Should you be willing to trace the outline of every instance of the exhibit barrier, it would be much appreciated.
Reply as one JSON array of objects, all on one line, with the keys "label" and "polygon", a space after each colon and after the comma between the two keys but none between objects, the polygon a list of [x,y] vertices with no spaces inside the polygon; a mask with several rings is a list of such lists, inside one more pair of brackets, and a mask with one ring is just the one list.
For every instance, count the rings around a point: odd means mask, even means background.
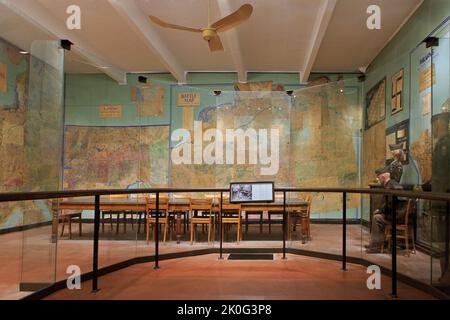
[{"label": "exhibit barrier", "polygon": [[[92,253],[92,272],[85,274],[83,280],[92,279],[92,291],[99,290],[98,282],[99,272],[99,247],[100,239],[99,235],[101,222],[101,196],[110,195],[154,195],[156,212],[155,222],[158,226],[160,217],[159,211],[162,194],[193,193],[212,193],[220,195],[218,199],[220,203],[219,222],[220,227],[223,218],[222,207],[224,195],[229,193],[228,189],[207,188],[187,189],[157,188],[159,189],[137,189],[89,190],[46,192],[6,193],[0,194],[0,202],[23,201],[53,199],[88,197],[94,197],[93,207],[94,211],[94,225]],[[347,253],[347,199],[349,194],[376,195],[386,197],[389,211],[392,217],[396,217],[397,205],[400,197],[406,199],[423,199],[445,203],[447,225],[449,220],[449,212],[450,194],[442,193],[380,189],[350,188],[275,188],[275,194],[281,194],[283,207],[281,249],[282,257],[286,258],[286,253],[295,253],[295,250],[291,250],[286,246],[287,238],[287,230],[286,226],[287,216],[287,194],[292,193],[314,193],[318,192],[326,194],[342,194],[342,248],[338,259],[342,261],[342,270],[346,270],[349,259]],[[392,240],[391,251],[391,266],[386,271],[391,275],[391,290],[392,296],[397,297],[398,266],[397,261],[397,219],[391,219]],[[134,263],[153,261],[155,269],[160,267],[160,245],[159,228],[154,228],[154,255],[149,259],[138,259],[133,262],[122,264],[121,268]],[[440,256],[443,260],[443,268],[448,268],[449,262],[449,224],[445,229],[445,252]],[[225,251],[223,245],[223,235],[222,228],[218,228],[219,236],[219,249],[206,250],[202,253],[219,253],[219,258],[222,258]],[[57,206],[53,212],[53,225],[52,242],[57,242],[58,225],[59,219]],[[109,269],[113,271],[121,266]],[[351,262],[358,262],[353,258]],[[321,257],[327,258],[326,254]],[[54,285],[56,281],[50,287]]]}]

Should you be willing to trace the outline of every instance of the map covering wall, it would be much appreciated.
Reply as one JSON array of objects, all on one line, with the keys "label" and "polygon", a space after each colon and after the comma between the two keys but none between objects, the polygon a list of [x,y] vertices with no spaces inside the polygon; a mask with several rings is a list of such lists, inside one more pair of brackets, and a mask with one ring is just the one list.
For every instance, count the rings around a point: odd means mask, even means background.
[{"label": "map covering wall", "polygon": [[[311,83],[311,87],[293,91],[295,96],[291,119],[291,135],[290,160],[291,164],[290,185],[302,187],[359,187],[360,182],[359,178],[358,153],[362,114],[361,109],[357,102],[357,90],[346,93],[345,82],[341,81],[328,83],[327,79],[319,79],[315,82]],[[312,212],[335,212],[341,210],[343,197],[339,194],[316,194]],[[348,195],[348,208],[359,208],[359,195]]]},{"label": "map covering wall", "polygon": [[[6,72],[4,91],[0,91],[0,163],[1,167],[0,176],[0,192],[40,191],[49,190],[59,190],[60,175],[62,108],[62,74],[61,70],[34,56],[29,57],[21,54],[18,49],[0,41],[0,64],[4,65]],[[28,224],[49,221],[51,214],[45,201],[28,201],[26,202],[9,202],[0,204],[0,229],[10,228]],[[46,43],[36,44],[46,46]]]},{"label": "map covering wall", "polygon": [[64,189],[126,188],[136,186],[136,182],[141,187],[166,187],[168,183],[168,152],[169,130],[167,126],[129,127],[87,127],[67,126],[65,130],[64,175]]}]

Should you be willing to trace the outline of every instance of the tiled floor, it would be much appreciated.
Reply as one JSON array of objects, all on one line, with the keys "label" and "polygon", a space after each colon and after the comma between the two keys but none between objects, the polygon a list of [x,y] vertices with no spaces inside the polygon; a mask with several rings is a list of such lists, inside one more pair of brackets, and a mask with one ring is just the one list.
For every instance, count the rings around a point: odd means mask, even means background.
[{"label": "tiled floor", "polygon": [[[81,290],[62,290],[49,296],[48,299],[138,299],[209,300],[281,299],[285,300],[310,299],[374,299],[378,300],[391,299],[389,278],[382,276],[381,290],[369,290],[366,285],[367,277],[366,268],[356,265],[348,265],[348,271],[344,272],[339,270],[340,263],[316,258],[288,255],[288,260],[282,260],[280,254],[276,254],[274,261],[218,260],[216,254],[169,260],[164,262],[164,267],[158,270],[153,270],[152,264],[139,264],[99,278],[99,286],[101,290],[95,293],[91,292],[90,283],[83,283]],[[398,294],[403,299],[432,299],[432,297],[416,289],[400,284]]]},{"label": "tiled floor", "polygon": [[[92,270],[92,225],[85,223],[81,239],[76,234],[75,224],[73,239],[69,241],[67,234],[60,238],[57,245],[51,243],[51,227],[44,227],[23,232],[0,235],[1,248],[0,253],[0,299],[16,299],[24,296],[29,293],[19,292],[18,286],[20,282],[28,282],[51,283],[55,281],[66,279],[68,275],[66,271],[69,266],[76,265],[80,267],[83,274]],[[154,242],[147,244],[143,236],[143,231],[138,235],[128,227],[128,232],[124,235],[122,227],[118,234],[107,226],[105,234],[101,234],[99,253],[99,267],[103,267],[135,257],[152,255],[154,251]],[[342,248],[342,226],[334,224],[312,224],[311,229],[312,240],[304,245],[294,236],[292,240],[287,242],[288,247],[327,253],[341,254]],[[258,225],[250,226],[249,232],[238,246],[235,241],[235,234],[232,229],[224,238],[230,241],[224,242],[224,248],[282,248],[281,226],[272,226],[272,234],[268,234],[267,225],[261,234]],[[368,255],[363,252],[362,245],[368,242],[369,236],[366,229],[358,225],[349,225],[347,233],[347,250],[349,256],[362,257],[379,265],[390,267],[391,260],[389,254]],[[398,271],[427,284],[430,283],[431,264],[429,255],[418,252],[407,257],[400,250],[398,258]],[[191,244],[184,237],[180,245],[171,240],[160,244],[160,254],[178,252],[214,247],[218,248],[219,244],[217,241],[210,244],[203,242]],[[439,264],[433,263],[433,275],[440,275]],[[199,229],[199,240],[203,241],[205,237]],[[160,263],[164,266],[170,261],[164,261]]]}]

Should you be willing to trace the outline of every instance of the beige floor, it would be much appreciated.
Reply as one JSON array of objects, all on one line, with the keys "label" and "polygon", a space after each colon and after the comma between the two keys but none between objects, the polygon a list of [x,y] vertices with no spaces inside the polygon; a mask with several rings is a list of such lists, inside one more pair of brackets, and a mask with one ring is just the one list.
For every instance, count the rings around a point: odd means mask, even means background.
[{"label": "beige floor", "polygon": [[[66,279],[68,275],[66,271],[69,266],[76,265],[80,267],[82,273],[92,271],[92,225],[85,224],[81,239],[75,234],[77,230],[74,224],[74,234],[73,239],[69,240],[67,234],[60,238],[57,245],[51,243],[51,230],[49,226],[22,232],[0,235],[2,246],[0,250],[0,299],[17,299],[29,294],[25,292],[19,292],[19,282],[29,282],[50,283]],[[99,253],[99,268],[136,257],[154,254],[154,242],[147,244],[142,233],[138,235],[129,229],[125,235],[121,227],[118,234],[107,226],[105,234],[101,234]],[[342,226],[333,224],[314,224],[311,226],[312,240],[305,245],[297,240],[294,233],[293,240],[286,243],[288,247],[325,253],[341,254],[342,246]],[[238,246],[234,240],[233,229],[225,238],[230,240],[224,243],[224,248],[282,248],[279,226],[273,226],[270,236],[266,225],[260,234],[258,225],[250,226],[249,236],[244,235],[244,239]],[[380,265],[390,267],[391,260],[389,254],[368,255],[363,252],[362,245],[368,243],[369,236],[366,229],[358,225],[349,225],[347,233],[347,250],[349,256],[361,257]],[[398,270],[402,273],[427,284],[430,283],[431,264],[429,255],[418,252],[407,257],[401,250],[398,257]],[[169,241],[160,244],[160,254],[180,252],[213,247],[217,248],[220,244],[216,241],[210,244],[204,242],[191,244],[187,241],[178,244],[174,241]],[[433,263],[433,274],[437,276],[440,272],[438,263]],[[167,265],[168,261],[162,261],[161,266]],[[199,230],[200,241],[204,240],[201,235]],[[259,240],[246,240],[258,238]]]}]

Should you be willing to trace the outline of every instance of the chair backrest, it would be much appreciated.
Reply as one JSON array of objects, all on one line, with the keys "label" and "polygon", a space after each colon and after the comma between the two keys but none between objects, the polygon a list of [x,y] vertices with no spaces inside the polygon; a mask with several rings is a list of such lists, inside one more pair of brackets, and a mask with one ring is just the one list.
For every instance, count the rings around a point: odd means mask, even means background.
[{"label": "chair backrest", "polygon": [[223,199],[221,204],[219,200],[219,210],[221,209],[224,211],[238,211],[240,214],[242,208],[241,204],[236,204],[230,203],[228,199]]},{"label": "chair backrest", "polygon": [[209,211],[210,215],[211,214],[212,208],[213,199],[211,198],[190,198],[190,210],[191,212],[195,210],[205,211]]},{"label": "chair backrest", "polygon": [[[156,198],[147,197],[145,198],[146,204],[146,210],[147,214],[150,210],[156,210]],[[169,206],[169,201],[168,197],[159,197],[159,210],[163,211],[168,212]]]},{"label": "chair backrest", "polygon": [[403,223],[406,225],[408,224],[409,220],[409,216],[416,210],[417,200],[418,199],[408,199],[405,211],[404,212],[404,219]]}]

